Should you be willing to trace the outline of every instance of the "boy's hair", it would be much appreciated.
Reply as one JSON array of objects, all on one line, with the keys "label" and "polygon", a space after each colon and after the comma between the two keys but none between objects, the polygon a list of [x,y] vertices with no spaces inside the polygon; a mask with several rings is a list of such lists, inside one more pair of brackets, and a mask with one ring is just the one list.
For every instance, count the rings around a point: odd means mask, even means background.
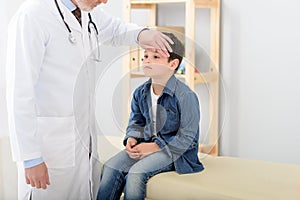
[{"label": "boy's hair", "polygon": [[163,32],[163,34],[164,34],[170,38],[174,43],[175,44],[170,44],[171,48],[172,48],[173,52],[169,52],[170,56],[168,60],[168,62],[173,61],[171,60],[178,59],[179,61],[179,63],[176,69],[174,70],[177,71],[178,69],[178,68],[180,65],[184,56],[185,50],[184,45],[182,43],[173,33]]}]

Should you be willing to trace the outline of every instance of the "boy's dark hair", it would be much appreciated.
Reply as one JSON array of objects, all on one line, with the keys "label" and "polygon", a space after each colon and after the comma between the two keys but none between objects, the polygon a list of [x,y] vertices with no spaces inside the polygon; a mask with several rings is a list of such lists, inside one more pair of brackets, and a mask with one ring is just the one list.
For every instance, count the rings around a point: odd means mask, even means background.
[{"label": "boy's dark hair", "polygon": [[173,33],[163,32],[163,34],[164,34],[170,38],[174,43],[175,44],[170,44],[171,48],[172,48],[173,52],[169,52],[170,56],[168,60],[168,62],[173,61],[171,60],[178,59],[179,61],[179,63],[175,71],[177,71],[179,66],[181,63],[184,56],[185,50],[184,45],[182,43]]}]

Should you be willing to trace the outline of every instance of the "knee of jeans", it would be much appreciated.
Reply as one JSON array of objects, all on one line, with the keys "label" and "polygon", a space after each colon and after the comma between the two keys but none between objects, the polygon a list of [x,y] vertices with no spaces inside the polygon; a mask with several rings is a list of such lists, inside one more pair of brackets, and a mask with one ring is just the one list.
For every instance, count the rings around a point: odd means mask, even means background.
[{"label": "knee of jeans", "polygon": [[143,182],[147,180],[147,175],[148,174],[135,171],[132,171],[130,170],[126,177],[126,181],[127,183],[129,182],[134,183]]},{"label": "knee of jeans", "polygon": [[101,178],[102,179],[106,177],[110,177],[119,173],[119,170],[115,169],[112,169],[114,168],[108,166],[104,164],[103,169],[102,167]]},{"label": "knee of jeans", "polygon": [[145,177],[140,174],[129,174],[131,173],[127,174],[126,179],[126,187],[129,188],[133,188],[130,186],[136,187],[140,186],[142,183],[146,181]]},{"label": "knee of jeans", "polygon": [[144,166],[138,165],[134,165],[129,169],[128,173],[131,174],[140,174],[147,173],[143,167]]}]

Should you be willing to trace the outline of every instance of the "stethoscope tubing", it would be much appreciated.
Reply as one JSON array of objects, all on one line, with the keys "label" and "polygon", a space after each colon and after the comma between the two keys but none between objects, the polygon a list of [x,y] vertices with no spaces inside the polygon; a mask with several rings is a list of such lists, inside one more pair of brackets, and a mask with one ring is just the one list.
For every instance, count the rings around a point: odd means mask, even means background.
[{"label": "stethoscope tubing", "polygon": [[[73,36],[72,31],[69,26],[65,20],[62,12],[58,4],[57,0],[53,0],[55,1],[55,6],[56,4],[57,10],[58,10],[62,20],[64,23],[69,33],[69,41],[74,44],[76,43],[76,38]],[[98,30],[96,25],[93,21],[90,13],[88,13],[89,20],[88,25],[88,33],[91,34],[90,23],[93,26],[96,32],[96,35],[98,35]]]},{"label": "stethoscope tubing", "polygon": [[89,20],[88,25],[88,31],[90,35],[91,33],[90,24],[92,24],[95,30],[97,35],[98,35],[98,32],[96,24],[93,22],[92,18],[90,13],[88,13]]},{"label": "stethoscope tubing", "polygon": [[69,34],[70,33],[72,32],[69,26],[64,19],[64,17],[60,8],[59,7],[58,2],[57,4],[57,0],[54,0],[57,8],[62,19],[65,25],[68,30]]}]

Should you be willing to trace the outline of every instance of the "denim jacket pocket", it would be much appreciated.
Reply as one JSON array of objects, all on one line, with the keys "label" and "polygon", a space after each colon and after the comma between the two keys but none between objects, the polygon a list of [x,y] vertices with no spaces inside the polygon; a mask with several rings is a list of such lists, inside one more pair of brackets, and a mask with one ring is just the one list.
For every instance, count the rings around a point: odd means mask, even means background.
[{"label": "denim jacket pocket", "polygon": [[167,132],[172,132],[178,130],[180,125],[179,120],[179,112],[174,110],[175,109],[169,108],[168,107],[165,109],[165,113],[166,117],[165,123],[163,127],[167,130],[169,131]]}]

